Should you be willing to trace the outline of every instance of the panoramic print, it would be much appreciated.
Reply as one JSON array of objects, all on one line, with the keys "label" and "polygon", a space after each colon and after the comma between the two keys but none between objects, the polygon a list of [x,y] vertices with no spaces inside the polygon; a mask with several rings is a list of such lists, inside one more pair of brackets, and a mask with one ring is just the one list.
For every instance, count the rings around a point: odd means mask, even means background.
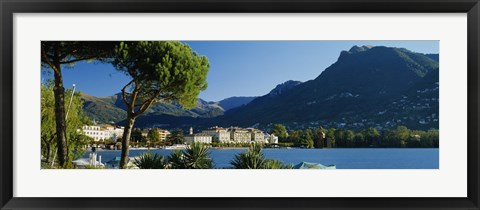
[{"label": "panoramic print", "polygon": [[41,41],[41,169],[282,169],[289,170],[306,169],[329,170],[352,169],[439,169],[439,41],[170,41],[155,41]]}]

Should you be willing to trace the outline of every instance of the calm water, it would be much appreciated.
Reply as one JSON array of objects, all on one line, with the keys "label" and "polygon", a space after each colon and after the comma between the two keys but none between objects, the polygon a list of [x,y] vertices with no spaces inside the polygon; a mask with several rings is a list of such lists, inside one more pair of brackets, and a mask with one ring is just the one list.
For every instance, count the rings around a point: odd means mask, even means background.
[{"label": "calm water", "polygon": [[[286,163],[297,164],[303,161],[319,163],[326,165],[332,164],[336,165],[337,169],[439,169],[439,149],[437,148],[379,148],[366,148],[344,149],[337,148],[335,149],[263,149],[265,156],[270,159],[276,159]],[[246,149],[212,149],[210,156],[213,158],[216,168],[228,168],[232,166],[229,163],[236,154],[246,151]],[[121,154],[120,150],[106,150],[102,151],[97,151],[97,154],[102,156],[102,162],[106,162]],[[151,150],[152,152],[167,156],[174,150]],[[145,150],[130,150],[130,156],[138,156],[147,151]],[[88,152],[85,156],[88,157]]]}]

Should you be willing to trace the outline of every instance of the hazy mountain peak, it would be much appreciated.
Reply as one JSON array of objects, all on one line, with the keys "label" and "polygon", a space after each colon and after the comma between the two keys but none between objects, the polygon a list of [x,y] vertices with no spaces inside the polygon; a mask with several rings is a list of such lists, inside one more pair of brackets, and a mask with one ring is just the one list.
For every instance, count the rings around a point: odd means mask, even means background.
[{"label": "hazy mountain peak", "polygon": [[270,91],[268,95],[279,95],[298,85],[302,83],[303,82],[291,80],[289,80],[276,86],[275,88]]},{"label": "hazy mountain peak", "polygon": [[348,52],[352,53],[356,53],[366,51],[374,47],[370,45],[364,45],[359,47],[359,46],[356,45],[352,47]]},{"label": "hazy mountain peak", "polygon": [[218,102],[215,102],[221,107],[225,110],[223,111],[227,111],[234,108],[245,105],[249,103],[257,97],[253,96],[239,96],[235,97],[232,97],[226,98]]}]

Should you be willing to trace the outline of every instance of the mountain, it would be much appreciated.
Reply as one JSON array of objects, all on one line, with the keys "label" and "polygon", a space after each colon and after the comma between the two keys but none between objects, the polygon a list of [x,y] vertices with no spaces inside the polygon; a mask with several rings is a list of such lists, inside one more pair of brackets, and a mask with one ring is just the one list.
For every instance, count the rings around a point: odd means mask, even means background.
[{"label": "mountain", "polygon": [[[341,52],[336,62],[324,70],[319,70],[319,76],[303,83],[298,81],[287,81],[274,87],[268,94],[258,97],[231,97],[218,102],[209,102],[199,99],[196,108],[189,110],[182,109],[178,104],[158,104],[154,106],[146,113],[137,119],[136,126],[141,127],[149,127],[158,126],[168,128],[174,128],[178,127],[187,128],[191,126],[198,129],[217,125],[227,127],[233,126],[252,127],[263,129],[269,129],[273,124],[278,123],[284,124],[290,129],[295,129],[319,126],[352,129],[357,130],[372,127],[379,129],[392,128],[400,125],[404,125],[411,129],[425,130],[430,129],[438,129],[439,67],[439,55],[418,53],[402,48],[397,48],[378,46],[353,46],[350,50]],[[107,98],[85,97],[85,109],[87,114],[120,123],[117,119],[124,119],[119,111],[125,108],[118,94]]]},{"label": "mountain", "polygon": [[[122,99],[120,93],[107,97],[96,97],[82,93],[82,100],[84,101],[84,105],[83,109],[86,115],[91,119],[96,121],[109,123],[123,121],[126,117],[126,112],[127,108]],[[145,115],[162,113],[163,114],[178,117],[204,117],[209,118],[219,116],[224,114],[224,109],[216,104],[211,104],[201,99],[197,99],[196,108],[188,110],[183,108],[177,103],[158,103],[150,107],[144,114]]]},{"label": "mountain", "polygon": [[[197,99],[196,107],[190,110],[182,108],[178,103],[160,103],[153,105],[144,113],[142,117],[147,116],[155,116],[159,115],[163,116],[180,117],[203,118],[211,118],[223,115],[225,111],[247,104],[257,97],[232,97],[216,102],[208,102],[201,99]],[[90,119],[105,123],[115,123],[120,122],[126,118],[126,112],[127,108],[121,97],[121,92],[108,97],[97,97],[86,94],[82,94],[82,99],[84,103],[83,111]]]},{"label": "mountain", "polygon": [[256,98],[257,97],[230,97],[217,102],[209,102],[212,103],[217,103],[218,105],[218,106],[222,107],[224,111],[227,111],[233,108],[234,108],[248,104],[250,102]]},{"label": "mountain", "polygon": [[278,85],[267,94],[267,95],[272,96],[277,96],[282,94],[283,93],[288,91],[294,87],[302,83],[303,82],[290,80]]},{"label": "mountain", "polygon": [[[315,79],[296,85],[277,97],[271,97],[267,95],[257,98],[248,104],[231,111],[220,117],[218,123],[226,126],[230,125],[267,127],[274,123],[281,123],[291,127],[323,126],[340,128],[342,127],[356,129],[367,127],[387,128],[405,124],[414,129],[423,129],[438,128],[438,55],[428,55],[417,53],[401,48],[362,46],[363,47],[354,46],[348,51],[341,52],[337,61],[325,70]],[[429,100],[435,99],[436,101],[430,103],[428,110],[422,110],[417,107],[426,106],[420,93],[425,90],[426,86],[436,94],[431,96]],[[400,106],[397,102],[395,108],[387,109],[391,104],[402,99],[409,102]],[[431,116],[436,113],[436,118]]]},{"label": "mountain", "polygon": [[97,97],[89,95],[82,93],[81,97],[83,101],[83,110],[87,117],[88,117],[92,120],[109,123],[114,123],[126,119],[126,113],[123,108],[121,108],[115,105],[118,100],[118,94],[112,96],[106,97]]}]

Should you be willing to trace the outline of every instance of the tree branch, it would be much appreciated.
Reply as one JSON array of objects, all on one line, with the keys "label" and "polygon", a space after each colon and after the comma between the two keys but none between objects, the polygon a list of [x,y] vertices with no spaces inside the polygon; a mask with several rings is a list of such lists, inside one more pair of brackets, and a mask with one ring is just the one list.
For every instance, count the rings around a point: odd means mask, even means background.
[{"label": "tree branch", "polygon": [[47,54],[43,48],[41,53],[44,59],[43,59],[45,63],[47,63],[54,72],[56,74],[60,74],[59,70],[57,69],[56,68],[54,64],[50,61],[47,55]]},{"label": "tree branch", "polygon": [[65,64],[74,63],[79,61],[93,59],[97,58],[97,56],[90,56],[92,57],[87,57],[75,59],[67,61],[60,62],[60,64]]},{"label": "tree branch", "polygon": [[134,89],[132,93],[131,99],[130,101],[129,112],[131,112],[132,116],[135,117],[139,115],[135,113],[135,102],[137,98],[140,88],[140,86],[137,81],[136,79],[132,80],[134,81],[135,85]]},{"label": "tree branch", "polygon": [[121,89],[122,93],[122,98],[125,104],[129,107],[130,107],[130,103],[128,102],[126,97],[126,93],[125,89],[129,86],[135,81],[133,80],[130,81],[130,82]]},{"label": "tree branch", "polygon": [[147,110],[160,94],[162,91],[162,89],[159,89],[154,95],[153,97],[148,100],[147,100],[144,102],[143,102],[138,111],[136,114],[140,115],[141,114]]}]

